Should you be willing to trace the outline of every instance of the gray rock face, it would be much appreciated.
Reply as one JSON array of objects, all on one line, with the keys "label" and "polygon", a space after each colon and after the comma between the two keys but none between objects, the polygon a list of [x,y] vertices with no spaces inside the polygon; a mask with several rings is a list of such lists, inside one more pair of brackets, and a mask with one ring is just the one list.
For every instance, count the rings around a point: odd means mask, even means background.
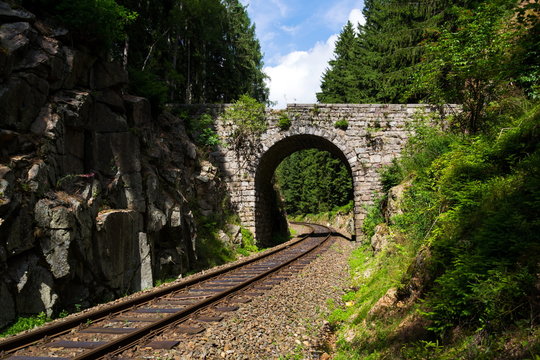
[{"label": "gray rock face", "polygon": [[383,223],[376,226],[375,230],[375,234],[371,237],[371,246],[374,252],[379,252],[388,246],[391,239],[391,235],[388,226],[384,223]]},{"label": "gray rock face", "polygon": [[0,328],[2,328],[9,324],[16,314],[15,304],[12,295],[9,291],[7,285],[0,279],[0,307],[2,310],[0,313]]},{"label": "gray rock face", "polygon": [[44,311],[48,316],[52,315],[58,296],[55,292],[53,286],[53,278],[49,271],[38,264],[39,258],[33,254],[18,261],[10,268],[10,275],[16,286],[15,302],[18,313],[23,314],[35,314]]},{"label": "gray rock face", "polygon": [[[123,87],[128,83],[127,73],[120,64],[111,63],[63,43],[68,30],[48,25],[22,9],[14,9],[0,0],[0,306],[0,328],[19,315],[44,311],[49,315],[57,310],[69,308],[76,304],[90,304],[152,286],[154,276],[171,277],[189,270],[197,256],[196,224],[192,210],[201,196],[207,214],[215,212],[222,196],[216,169],[211,163],[199,164],[196,148],[186,133],[183,121],[166,112],[153,120],[149,102],[143,98],[125,94]],[[194,180],[198,176],[206,181]]]},{"label": "gray rock face", "polygon": [[35,16],[29,12],[21,9],[12,9],[8,4],[4,2],[0,2],[0,22],[15,22],[19,21],[32,22],[35,20]]},{"label": "gray rock face", "polygon": [[140,97],[129,95],[124,95],[123,98],[126,107],[127,113],[127,117],[129,126],[140,126],[145,124],[149,122],[152,118],[150,104],[147,99]]},{"label": "gray rock face", "polygon": [[0,126],[17,130],[18,131],[27,131],[34,120],[39,113],[46,100],[49,93],[49,85],[47,81],[31,73],[22,73],[9,79],[6,85],[0,85]]},{"label": "gray rock face", "polygon": [[96,251],[97,249],[96,265],[108,286],[121,292],[129,291],[140,290],[141,279],[140,272],[137,265],[140,263],[141,254],[145,251],[139,249],[139,234],[142,229],[142,218],[140,214],[131,210],[107,210],[99,213],[96,222],[97,229],[96,238]]},{"label": "gray rock face", "polygon": [[[31,27],[27,22],[17,22],[15,23],[8,23],[0,26],[0,50],[0,66],[0,77],[7,77],[11,72],[15,64],[22,58],[29,46],[30,42],[29,38]],[[0,20],[2,17],[2,4],[7,5],[4,3],[0,3]]]},{"label": "gray rock face", "polygon": [[411,186],[412,181],[408,181],[394,187],[390,189],[388,193],[388,197],[387,206],[384,214],[385,218],[389,223],[393,223],[392,217],[403,214],[402,204],[405,194],[406,190]]}]

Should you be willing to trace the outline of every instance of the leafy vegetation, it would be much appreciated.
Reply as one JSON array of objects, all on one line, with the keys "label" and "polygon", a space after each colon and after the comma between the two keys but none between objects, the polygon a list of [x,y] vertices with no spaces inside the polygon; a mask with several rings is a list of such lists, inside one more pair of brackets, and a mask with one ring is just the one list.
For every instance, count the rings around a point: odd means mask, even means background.
[{"label": "leafy vegetation", "polygon": [[138,13],[118,4],[115,0],[62,0],[58,1],[48,0],[27,0],[22,3],[33,11],[38,13],[43,12],[52,16],[71,30],[77,38],[97,48],[100,47],[109,48],[116,42],[125,40],[127,33],[127,26],[133,23],[137,19]]},{"label": "leafy vegetation", "polygon": [[24,0],[22,4],[40,16],[48,16],[69,29],[74,44],[88,46],[99,56],[120,61],[129,72],[131,81],[129,85],[132,92],[150,99],[154,110],[169,102],[192,103],[226,103],[237,99],[244,93],[264,103],[268,99],[268,89],[264,82],[266,75],[262,72],[263,65],[260,45],[255,35],[255,28],[248,16],[245,6],[238,0],[200,0],[168,1],[162,0],[141,2],[137,0]]},{"label": "leafy vegetation", "polygon": [[338,159],[327,152],[314,149],[309,149],[294,153],[284,160],[277,168],[275,174],[275,183],[283,199],[285,212],[290,215],[326,212],[349,203],[352,198],[352,179],[347,167]]},{"label": "leafy vegetation", "polygon": [[221,141],[215,129],[214,120],[211,115],[207,114],[203,114],[195,118],[191,117],[187,117],[188,121],[188,126],[189,130],[193,136],[197,145],[207,149],[212,150],[217,146],[221,144]]},{"label": "leafy vegetation", "polygon": [[[367,245],[360,249],[351,258],[353,290],[343,298],[349,306],[335,311],[331,319],[339,331],[337,359],[521,359],[540,358],[540,348],[538,276],[540,269],[540,107],[537,94],[538,80],[538,48],[540,19],[538,2],[496,1],[460,1],[444,10],[433,12],[432,6],[441,8],[444,1],[416,2],[415,14],[422,14],[404,25],[423,34],[420,39],[413,36],[405,42],[400,33],[393,38],[386,30],[413,14],[402,10],[413,4],[407,1],[402,7],[392,0],[366,1],[366,25],[354,36],[363,51],[378,49],[378,58],[374,58],[374,66],[402,56],[414,48],[420,55],[392,64],[388,69],[403,74],[409,73],[407,80],[396,86],[385,73],[371,67],[358,81],[372,81],[360,98],[387,101],[397,89],[406,96],[400,99],[422,99],[437,103],[460,102],[464,112],[451,116],[444,125],[418,121],[401,157],[380,173],[385,192],[399,183],[407,182],[407,189],[401,204],[403,213],[394,215],[388,227],[390,244],[375,256]],[[382,214],[385,205],[384,196],[370,208],[363,229],[369,238],[377,224],[385,220]],[[386,49],[381,45],[367,47],[373,39],[390,44]],[[349,83],[348,94],[358,91]],[[404,44],[412,45],[405,52],[400,50]],[[375,75],[383,80],[366,78]]]},{"label": "leafy vegetation", "polygon": [[259,102],[255,99],[247,95],[242,95],[239,99],[231,104],[225,111],[223,115],[223,120],[232,124],[233,128],[228,140],[231,147],[240,153],[253,149],[257,143],[262,133],[266,130],[268,126],[265,115],[265,105]]},{"label": "leafy vegetation", "polygon": [[336,121],[334,125],[335,128],[343,130],[347,130],[349,124],[347,120],[346,119],[342,119],[337,121]]},{"label": "leafy vegetation", "polygon": [[17,334],[23,331],[29,330],[42,325],[52,320],[43,312],[42,312],[34,316],[23,317],[19,317],[16,322],[7,328],[0,334],[0,338],[8,336]]},{"label": "leafy vegetation", "polygon": [[284,131],[288,130],[291,126],[292,125],[292,121],[286,112],[282,112],[279,117],[277,125],[280,130]]}]

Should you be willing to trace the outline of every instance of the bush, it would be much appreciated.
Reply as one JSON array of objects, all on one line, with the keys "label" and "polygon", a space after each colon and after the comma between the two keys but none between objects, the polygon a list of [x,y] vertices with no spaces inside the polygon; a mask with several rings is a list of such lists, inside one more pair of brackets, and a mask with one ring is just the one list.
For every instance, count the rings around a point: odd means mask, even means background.
[{"label": "bush", "polygon": [[257,142],[260,136],[267,128],[267,124],[265,110],[265,105],[246,95],[242,95],[241,97],[225,110],[223,117],[224,121],[232,123],[234,127],[232,132],[229,137],[229,143],[236,151],[240,152],[247,150],[252,149]]},{"label": "bush", "polygon": [[385,221],[383,214],[383,205],[385,200],[385,196],[380,196],[379,198],[375,199],[374,204],[366,207],[367,214],[362,224],[362,233],[368,241],[375,233],[375,227]]},{"label": "bush", "polygon": [[438,264],[437,277],[434,287],[426,299],[426,314],[433,322],[431,329],[442,335],[448,329],[462,324],[473,329],[500,330],[510,322],[531,317],[529,299],[533,291],[540,251],[538,216],[540,212],[540,106],[534,111],[513,123],[505,125],[506,130],[496,137],[480,136],[457,140],[443,147],[449,150],[435,158],[428,156],[414,166],[418,175],[405,200],[406,213],[398,219],[398,225],[417,241],[427,240],[432,249],[434,263]]},{"label": "bush", "polygon": [[242,242],[242,249],[243,249],[249,252],[255,252],[259,251],[258,247],[255,245],[255,241],[253,233],[247,229],[243,228],[241,228]]},{"label": "bush", "polygon": [[334,127],[338,129],[345,130],[349,129],[348,128],[349,123],[348,122],[346,119],[342,119],[340,120],[339,120],[334,123]]},{"label": "bush", "polygon": [[292,123],[291,119],[289,117],[286,113],[282,113],[278,121],[278,128],[283,131],[285,131],[289,129],[291,127]]},{"label": "bush", "polygon": [[214,149],[217,145],[221,144],[219,136],[214,128],[214,119],[208,114],[204,114],[196,118],[189,118],[189,127],[196,142],[199,145],[210,149]]}]

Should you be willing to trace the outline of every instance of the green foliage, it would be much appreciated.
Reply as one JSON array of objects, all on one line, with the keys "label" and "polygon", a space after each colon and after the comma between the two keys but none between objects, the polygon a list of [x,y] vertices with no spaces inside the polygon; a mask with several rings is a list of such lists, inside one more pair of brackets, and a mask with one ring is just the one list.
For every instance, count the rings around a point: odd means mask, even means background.
[{"label": "green foliage", "polygon": [[126,39],[126,27],[135,21],[138,15],[136,12],[128,10],[126,7],[120,5],[114,0],[63,0],[59,1],[45,0],[29,0],[24,3],[29,7],[38,11],[49,12],[53,14],[55,18],[76,34],[78,40],[97,46],[102,46],[109,48],[117,41]]},{"label": "green foliage", "polygon": [[239,99],[231,104],[225,111],[223,115],[223,120],[232,124],[233,128],[228,140],[233,149],[240,152],[251,149],[256,145],[261,134],[267,129],[267,123],[265,113],[265,105],[259,102],[255,99],[246,95],[242,95]]},{"label": "green foliage", "polygon": [[0,338],[8,336],[17,334],[23,331],[29,330],[42,325],[52,320],[43,312],[42,312],[37,315],[26,317],[19,317],[15,323],[7,328],[4,332],[0,333]]},{"label": "green foliage", "polygon": [[198,235],[197,260],[193,267],[194,270],[206,269],[218,265],[234,260],[234,255],[231,249],[225,246],[220,240],[218,236],[218,231],[222,228],[224,218],[218,219],[217,216],[209,217],[199,216],[201,217],[196,218],[197,222]]},{"label": "green foliage", "polygon": [[334,157],[329,153],[315,149],[309,149],[294,153],[284,160],[275,171],[275,181],[278,189],[284,201],[284,210],[290,215],[327,212],[337,207],[348,204],[352,196],[352,180],[348,170],[341,160]]},{"label": "green foliage", "polygon": [[343,130],[347,130],[349,124],[347,120],[346,119],[342,119],[337,121],[336,121],[334,125],[335,128]]},{"label": "green foliage", "polygon": [[[143,79],[143,86],[157,94],[161,104],[173,102],[182,103],[228,103],[245,93],[262,102],[268,101],[268,90],[264,81],[266,77],[262,70],[263,65],[260,45],[255,35],[255,28],[248,16],[246,8],[237,0],[198,0],[141,2],[137,0],[118,0],[126,7],[140,14],[136,22],[129,26],[127,40],[118,55],[127,60],[130,72],[143,72],[148,74]],[[124,50],[129,50],[126,58]]]},{"label": "green foliage", "polygon": [[129,68],[130,86],[133,92],[148,99],[153,109],[160,109],[167,101],[169,88],[167,84],[154,73],[150,71],[141,70],[134,68]]},{"label": "green foliage", "polygon": [[207,114],[203,114],[196,118],[190,118],[188,124],[189,122],[189,128],[194,138],[197,145],[213,150],[216,146],[221,144],[220,138],[215,129],[214,120],[211,115]]},{"label": "green foliage", "polygon": [[366,207],[366,217],[362,224],[362,232],[367,240],[371,239],[375,233],[375,227],[385,221],[383,214],[383,207],[386,197],[382,196],[375,199],[373,204]]},{"label": "green foliage", "polygon": [[290,118],[287,113],[283,112],[282,112],[279,117],[277,125],[280,130],[285,131],[289,129],[291,127],[292,123],[291,119]]},{"label": "green foliage", "polygon": [[242,249],[243,249],[249,252],[255,252],[259,251],[258,247],[255,245],[255,241],[253,233],[247,229],[243,228],[241,228],[242,242]]},{"label": "green foliage", "polygon": [[466,9],[457,9],[458,17],[456,24],[459,30],[449,29],[443,29],[436,42],[426,46],[426,60],[420,64],[417,76],[417,89],[422,92],[430,94],[428,100],[436,103],[459,103],[463,104],[465,112],[463,116],[455,117],[460,130],[475,133],[486,126],[479,121],[486,118],[484,113],[486,105],[498,98],[508,85],[509,81],[509,72],[514,65],[510,51],[520,33],[517,23],[511,19],[516,15],[513,11],[509,11],[508,7],[512,2],[504,0],[481,4],[474,12]]}]

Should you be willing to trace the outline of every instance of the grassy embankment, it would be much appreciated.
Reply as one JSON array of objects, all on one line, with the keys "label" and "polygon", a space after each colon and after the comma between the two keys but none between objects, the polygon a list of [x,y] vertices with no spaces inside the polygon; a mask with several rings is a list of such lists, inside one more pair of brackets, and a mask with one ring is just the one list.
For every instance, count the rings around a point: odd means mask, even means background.
[{"label": "grassy embankment", "polygon": [[[539,301],[540,297],[540,105],[526,111],[512,113],[506,110],[492,130],[477,136],[457,135],[431,127],[417,127],[417,135],[410,140],[402,159],[383,172],[385,190],[403,181],[411,183],[402,200],[403,214],[394,216],[389,222],[389,245],[375,254],[368,243],[355,251],[351,258],[351,291],[345,295],[346,307],[334,310],[330,320],[337,333],[336,359],[540,359]],[[384,199],[371,209],[364,231],[373,235],[375,226],[384,219],[381,213]]]}]

